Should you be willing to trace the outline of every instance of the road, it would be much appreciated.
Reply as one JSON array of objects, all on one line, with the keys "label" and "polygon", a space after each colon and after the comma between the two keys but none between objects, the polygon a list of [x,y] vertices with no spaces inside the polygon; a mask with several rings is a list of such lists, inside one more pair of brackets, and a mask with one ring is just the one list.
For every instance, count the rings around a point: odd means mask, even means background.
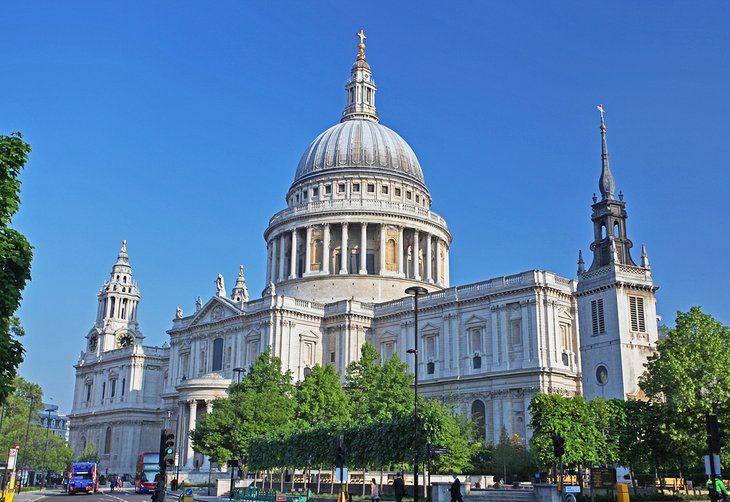
[{"label": "road", "polygon": [[[34,500],[34,502],[150,502],[151,498],[151,494],[136,494],[133,489],[122,489],[111,492],[107,489],[102,489],[96,493],[89,494],[69,495],[65,493],[53,492],[43,497]],[[177,502],[177,496],[166,495],[165,502]]]}]

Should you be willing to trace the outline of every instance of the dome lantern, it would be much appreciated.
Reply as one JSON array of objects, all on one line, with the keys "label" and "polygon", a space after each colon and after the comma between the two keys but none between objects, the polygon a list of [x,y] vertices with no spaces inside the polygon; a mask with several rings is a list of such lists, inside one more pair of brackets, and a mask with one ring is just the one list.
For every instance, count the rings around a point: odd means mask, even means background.
[{"label": "dome lantern", "polygon": [[341,121],[354,120],[368,120],[379,122],[379,118],[375,108],[375,95],[376,87],[371,72],[370,65],[367,63],[364,52],[365,47],[364,40],[367,38],[362,29],[356,35],[360,40],[358,47],[358,55],[356,60],[352,67],[351,76],[346,85],[347,104],[343,113]]}]

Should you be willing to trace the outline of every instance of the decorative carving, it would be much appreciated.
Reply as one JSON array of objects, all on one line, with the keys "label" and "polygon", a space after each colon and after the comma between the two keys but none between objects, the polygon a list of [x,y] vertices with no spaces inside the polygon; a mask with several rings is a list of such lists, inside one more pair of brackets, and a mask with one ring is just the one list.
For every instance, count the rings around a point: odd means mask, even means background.
[{"label": "decorative carving", "polygon": [[177,308],[176,306],[176,318],[178,319],[182,319],[183,317],[183,312],[182,308],[178,306]]},{"label": "decorative carving", "polygon": [[216,295],[220,297],[226,297],[226,294],[224,280],[222,275],[218,274],[216,281],[215,281],[217,289]]}]

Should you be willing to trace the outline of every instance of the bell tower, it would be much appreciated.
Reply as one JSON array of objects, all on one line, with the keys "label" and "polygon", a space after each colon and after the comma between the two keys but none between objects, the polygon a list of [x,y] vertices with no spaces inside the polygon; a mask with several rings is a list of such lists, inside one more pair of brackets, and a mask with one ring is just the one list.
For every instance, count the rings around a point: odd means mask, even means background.
[{"label": "bell tower", "polygon": [[583,393],[588,400],[596,397],[625,399],[639,397],[638,379],[644,373],[644,365],[655,348],[658,337],[655,292],[658,288],[654,285],[645,246],[642,246],[641,266],[637,266],[631,256],[632,241],[628,238],[626,205],[623,194],[619,191],[618,200],[614,198],[616,185],[609,163],[603,106],[599,105],[602,148],[602,167],[599,180],[600,202],[594,194],[592,207],[593,241],[590,246],[593,256],[590,268],[585,270],[582,254],[579,250],[577,297],[578,301]]},{"label": "bell tower", "polygon": [[137,284],[133,279],[132,272],[128,257],[125,240],[123,242],[116,261],[112,268],[109,280],[105,281],[97,295],[98,299],[97,317],[93,327],[87,336],[87,354],[96,354],[141,343],[144,337],[140,331],[137,319],[137,311],[141,296]]}]

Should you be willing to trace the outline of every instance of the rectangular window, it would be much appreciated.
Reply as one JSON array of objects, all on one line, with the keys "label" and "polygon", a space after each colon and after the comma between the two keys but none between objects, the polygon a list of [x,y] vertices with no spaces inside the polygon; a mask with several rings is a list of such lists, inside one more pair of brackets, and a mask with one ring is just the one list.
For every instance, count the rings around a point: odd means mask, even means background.
[{"label": "rectangular window", "polygon": [[469,331],[470,334],[471,352],[476,353],[482,353],[482,345],[481,328],[471,328]]},{"label": "rectangular window", "polygon": [[105,397],[106,382],[103,382],[102,384],[102,388],[101,399],[103,400]]},{"label": "rectangular window", "polygon": [[346,189],[346,185],[344,183],[340,183],[339,185],[338,183],[338,193],[345,193]]},{"label": "rectangular window", "polygon": [[86,384],[86,400],[87,402],[90,401],[92,388],[92,384]]},{"label": "rectangular window", "polygon": [[302,193],[302,200],[306,200],[308,195],[308,190],[304,189]]},{"label": "rectangular window", "polygon": [[112,379],[111,382],[110,397],[115,397],[116,391],[116,379]]},{"label": "rectangular window", "polygon": [[406,191],[406,199],[411,200],[412,196],[412,192],[410,191]]},{"label": "rectangular window", "polygon": [[375,185],[373,184],[368,184],[367,187],[367,192],[370,193],[374,193],[375,191]]},{"label": "rectangular window", "polygon": [[123,378],[122,382],[121,391],[121,396],[124,396],[125,393],[126,379]]},{"label": "rectangular window", "polygon": [[604,314],[603,299],[591,300],[591,311],[592,323],[593,335],[596,336],[605,333],[605,323]]},{"label": "rectangular window", "polygon": [[644,311],[644,302],[642,297],[630,296],[629,297],[630,314],[631,326],[631,330],[635,332],[640,332],[645,333],[646,331]]},{"label": "rectangular window", "polygon": [[330,361],[331,363],[335,363],[335,357],[336,359],[335,352],[333,351],[331,352],[330,353]]},{"label": "rectangular window", "polygon": [[360,192],[360,183],[353,183],[353,192]]},{"label": "rectangular window", "polygon": [[396,197],[400,197],[401,195],[401,189],[399,188],[395,188],[395,195]]},{"label": "rectangular window", "polygon": [[313,189],[312,187],[312,197],[317,197],[319,194],[319,189],[318,187],[314,187]]},{"label": "rectangular window", "polygon": [[420,203],[420,195],[417,194],[416,197],[416,203]]},{"label": "rectangular window", "polygon": [[387,185],[383,185],[382,187],[381,185],[381,193],[387,195],[389,192],[389,187]]},{"label": "rectangular window", "polygon": [[387,342],[383,344],[383,351],[382,349],[383,360],[386,361],[393,357],[395,346],[394,342]]},{"label": "rectangular window", "polygon": [[436,348],[435,343],[435,336],[428,336],[425,341],[426,359],[435,359],[436,355],[435,352]]},{"label": "rectangular window", "polygon": [[325,194],[331,194],[332,190],[332,188],[330,184],[326,184],[324,188],[325,188]]},{"label": "rectangular window", "polygon": [[511,345],[519,345],[522,343],[521,332],[521,320],[514,320],[510,322],[510,341]]}]

